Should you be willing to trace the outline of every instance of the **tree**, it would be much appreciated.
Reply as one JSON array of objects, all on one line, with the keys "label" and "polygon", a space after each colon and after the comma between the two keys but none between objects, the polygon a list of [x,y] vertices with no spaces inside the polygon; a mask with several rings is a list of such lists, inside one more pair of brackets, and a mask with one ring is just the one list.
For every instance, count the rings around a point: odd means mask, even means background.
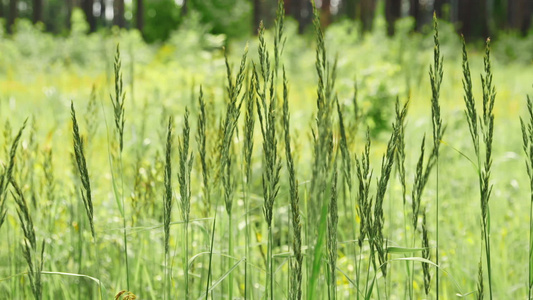
[{"label": "tree", "polygon": [[347,17],[352,20],[355,20],[357,16],[357,7],[358,1],[356,0],[343,0],[342,4],[343,4],[344,11]]},{"label": "tree", "polygon": [[89,32],[95,32],[96,30],[96,19],[93,13],[93,8],[94,0],[82,0],[81,3],[81,7],[86,17],[87,22],[89,26]]},{"label": "tree", "polygon": [[385,5],[385,15],[387,23],[387,33],[390,37],[394,35],[394,28],[396,20],[400,18],[401,14],[401,1],[395,0],[386,0]]},{"label": "tree", "polygon": [[15,20],[17,16],[18,11],[17,10],[17,0],[10,0],[9,3],[9,9],[7,23],[7,32],[11,34],[13,33],[14,26]]},{"label": "tree", "polygon": [[331,0],[322,0],[322,4],[320,10],[321,25],[323,29],[324,28],[327,27],[331,22]]},{"label": "tree", "polygon": [[108,22],[106,18],[106,0],[100,0],[100,11],[99,24],[105,26],[106,26]]},{"label": "tree", "polygon": [[261,17],[258,13],[259,5],[262,1],[255,1],[252,3],[248,0],[192,0],[187,2],[190,10],[198,12],[202,23],[211,25],[211,32],[217,34],[224,34],[229,38],[245,35],[251,31],[250,24],[256,28]]},{"label": "tree", "polygon": [[73,7],[73,0],[65,0],[66,2],[66,6],[67,10],[66,15],[66,20],[65,24],[66,28],[70,30],[71,26],[71,19]]},{"label": "tree", "polygon": [[253,18],[252,29],[254,34],[257,34],[257,28],[258,28],[262,18],[261,17],[261,1],[259,0],[253,0]]},{"label": "tree", "polygon": [[485,38],[489,36],[489,30],[487,14],[487,5],[486,1],[482,0],[464,0],[459,2],[458,11],[458,17],[460,25],[460,30],[465,37],[466,38]]},{"label": "tree", "polygon": [[531,0],[515,0],[513,1],[508,1],[508,19],[509,27],[513,29],[520,30],[524,36],[528,33],[527,32],[531,25],[531,18],[533,7]]},{"label": "tree", "polygon": [[415,21],[415,25],[414,26],[415,31],[420,31],[422,24],[422,16],[420,4],[419,0],[410,0],[409,15],[409,16],[413,17]]},{"label": "tree", "polygon": [[372,29],[375,12],[376,6],[376,1],[374,0],[361,0],[360,7],[360,17],[362,24],[362,32],[370,32]]},{"label": "tree", "polygon": [[43,18],[42,19],[43,13],[43,4],[42,0],[33,0],[33,23],[36,24],[34,23],[42,22]]},{"label": "tree", "polygon": [[126,24],[124,14],[125,16],[125,5],[124,0],[115,0],[114,3],[114,25],[115,25],[121,28],[124,28]]},{"label": "tree", "polygon": [[434,10],[438,18],[444,18],[447,16],[443,16],[443,7],[445,4],[449,4],[450,0],[435,0],[434,3]]},{"label": "tree", "polygon": [[137,0],[136,3],[136,27],[141,33],[143,32],[144,24],[144,5],[143,0]]},{"label": "tree", "polygon": [[187,0],[183,0],[181,11],[181,15],[182,17],[186,15],[188,12],[188,2]]},{"label": "tree", "polygon": [[304,10],[305,4],[311,3],[307,0],[285,0],[284,3],[285,7],[286,15],[292,17],[297,21],[298,25],[298,33],[302,35],[307,24],[306,20],[304,17]]},{"label": "tree", "polygon": [[148,42],[163,41],[169,38],[171,32],[177,28],[181,20],[180,13],[181,15],[181,7],[178,6],[174,0],[151,0],[144,2],[146,12],[157,12],[155,13],[148,13],[144,15],[145,19],[145,23],[143,29],[143,37]]}]

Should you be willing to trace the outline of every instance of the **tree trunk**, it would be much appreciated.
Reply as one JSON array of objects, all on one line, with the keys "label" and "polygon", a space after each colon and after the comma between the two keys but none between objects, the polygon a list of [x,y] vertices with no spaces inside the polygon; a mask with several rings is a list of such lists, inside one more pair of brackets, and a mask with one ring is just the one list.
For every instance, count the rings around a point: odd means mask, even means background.
[{"label": "tree trunk", "polygon": [[5,17],[4,14],[4,4],[2,0],[0,0],[0,18],[4,18]]},{"label": "tree trunk", "polygon": [[360,5],[361,5],[360,10],[360,18],[362,22],[362,32],[370,32],[372,29],[374,17],[375,12],[376,4],[375,0],[361,0]]},{"label": "tree trunk", "polygon": [[526,36],[528,32],[528,31],[532,26],[533,9],[533,5],[532,1],[523,0],[525,1],[524,16],[524,22],[523,22],[521,30],[523,35]]},{"label": "tree trunk", "polygon": [[505,2],[507,2],[504,0],[493,0],[492,13],[492,24],[496,30],[497,29],[508,28],[507,15],[507,6]]},{"label": "tree trunk", "polygon": [[119,26],[117,27],[124,28],[125,26],[125,17],[124,19],[125,7],[124,0],[115,0],[114,3],[114,25]]},{"label": "tree trunk", "polygon": [[311,1],[305,0],[300,0],[300,13],[299,30],[299,34],[303,34],[308,25],[312,24],[314,18],[313,13],[313,7]]},{"label": "tree trunk", "polygon": [[254,34],[257,34],[258,32],[259,25],[261,20],[261,1],[259,0],[254,0],[253,3],[253,20],[252,29]]},{"label": "tree trunk", "polygon": [[347,17],[352,20],[355,20],[357,16],[357,0],[343,0],[342,4],[343,2],[344,11]]},{"label": "tree trunk", "polygon": [[331,0],[322,0],[322,4],[320,10],[321,24],[322,28],[326,28],[331,22]]},{"label": "tree trunk", "polygon": [[299,28],[298,33],[301,34],[303,33],[303,29],[302,10],[302,1],[306,1],[304,0],[285,0],[284,3],[284,7],[286,16],[289,16],[295,19],[299,25]]},{"label": "tree trunk", "polygon": [[458,18],[461,25],[461,29],[460,30],[465,37],[466,38],[485,38],[489,36],[488,23],[486,11],[487,8],[484,0],[464,0],[459,2]]},{"label": "tree trunk", "polygon": [[65,24],[67,29],[70,30],[71,28],[71,18],[73,6],[73,0],[65,0],[66,8],[66,17]]},{"label": "tree trunk", "polygon": [[[443,15],[443,5],[446,4],[450,4],[450,1],[448,0],[435,0],[434,3],[434,10],[438,18],[443,19],[443,18],[448,19],[450,15],[444,16]],[[447,13],[449,14],[449,12]]]},{"label": "tree trunk", "polygon": [[187,0],[183,0],[181,11],[181,16],[185,16],[188,12],[188,2]]},{"label": "tree trunk", "polygon": [[136,5],[136,27],[139,31],[139,32],[143,33],[144,23],[144,0],[137,0]]},{"label": "tree trunk", "polygon": [[409,15],[410,16],[414,18],[415,22],[415,23],[414,27],[415,31],[420,31],[422,23],[421,17],[422,17],[420,4],[419,0],[410,0]]},{"label": "tree trunk", "polygon": [[293,16],[292,6],[294,1],[292,0],[285,0],[284,3],[284,5],[285,15],[289,16]]},{"label": "tree trunk", "polygon": [[15,20],[17,16],[17,0],[10,0],[9,3],[9,10],[7,24],[7,32],[11,34],[13,33]]},{"label": "tree trunk", "polygon": [[96,30],[96,19],[93,13],[93,6],[94,0],[82,0],[81,4],[82,10],[83,10],[86,17],[87,22],[89,26],[89,32],[95,32]]},{"label": "tree trunk", "polygon": [[35,24],[39,22],[42,22],[42,18],[43,6],[42,0],[33,0],[33,23]]},{"label": "tree trunk", "polygon": [[529,28],[531,24],[531,9],[532,4],[531,4],[530,0],[516,0],[512,1],[508,1],[508,19],[509,27],[516,30],[520,30],[524,36],[526,35]]},{"label": "tree trunk", "polygon": [[100,22],[103,26],[107,27],[108,21],[107,23],[106,14],[106,0],[100,0],[100,5],[101,3],[100,10]]},{"label": "tree trunk", "polygon": [[386,0],[385,5],[385,15],[387,23],[387,33],[390,37],[394,35],[395,28],[395,24],[396,20],[400,18],[401,14],[401,1],[397,0]]}]

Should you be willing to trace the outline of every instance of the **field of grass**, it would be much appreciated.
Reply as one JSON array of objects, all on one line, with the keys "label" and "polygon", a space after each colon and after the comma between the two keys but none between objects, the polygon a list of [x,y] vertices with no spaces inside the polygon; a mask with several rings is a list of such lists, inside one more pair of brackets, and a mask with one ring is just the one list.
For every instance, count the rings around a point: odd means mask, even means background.
[{"label": "field of grass", "polygon": [[467,43],[468,66],[464,61],[462,41],[450,24],[439,23],[437,41],[432,28],[424,35],[409,32],[409,20],[400,21],[395,38],[386,37],[383,20],[378,18],[375,32],[361,37],[352,23],[340,23],[308,36],[296,36],[296,24],[278,17],[275,28],[260,31],[258,36],[224,45],[224,37],[212,35],[192,20],[162,45],[146,45],[134,30],[86,35],[76,22],[70,38],[52,37],[21,21],[17,36],[0,35],[0,112],[2,128],[0,159],[0,293],[8,299],[113,299],[122,290],[121,299],[244,299],[444,299],[465,298],[522,299],[531,297],[532,277],[530,236],[531,186],[525,161],[533,161],[533,128],[527,108],[527,95],[533,96],[533,37],[503,36],[490,43],[490,60],[485,43]]}]

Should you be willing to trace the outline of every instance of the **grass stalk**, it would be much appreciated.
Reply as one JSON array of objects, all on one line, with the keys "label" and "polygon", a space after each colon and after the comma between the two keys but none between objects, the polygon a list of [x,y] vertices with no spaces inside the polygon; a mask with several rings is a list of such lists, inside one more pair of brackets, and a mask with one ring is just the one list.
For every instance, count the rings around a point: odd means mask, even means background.
[{"label": "grass stalk", "polygon": [[[490,184],[490,179],[492,163],[492,148],[494,125],[494,115],[493,111],[494,107],[496,93],[492,80],[492,71],[490,59],[490,38],[486,42],[484,61],[484,75],[481,75],[481,81],[483,93],[482,110],[482,114],[478,116],[476,109],[476,105],[472,90],[472,83],[466,48],[466,44],[463,37],[463,86],[465,94],[464,99],[466,108],[465,113],[467,119],[477,161],[480,195],[481,221],[482,228],[481,234],[484,245],[484,249],[487,268],[489,294],[490,300],[493,297],[492,286],[491,250],[490,243],[490,209],[489,202],[492,191],[492,184]],[[480,138],[483,142],[485,155],[481,155]]]},{"label": "grass stalk", "polygon": [[523,138],[523,147],[526,157],[525,161],[527,173],[529,178],[530,198],[530,209],[529,232],[529,243],[528,250],[529,254],[528,258],[528,299],[532,299],[533,289],[533,103],[529,96],[527,98],[527,110],[528,112],[526,122],[521,117],[520,119]]},{"label": "grass stalk", "polygon": [[[358,195],[357,212],[360,220],[359,235],[357,240],[359,248],[359,259],[356,265],[357,295],[358,299],[361,291],[360,285],[363,244],[366,238],[370,233],[371,225],[371,221],[370,219],[373,199],[370,196],[370,186],[373,174],[373,172],[370,168],[370,152],[371,142],[369,129],[367,127],[365,146],[361,157],[356,156],[356,172],[358,180]],[[366,297],[369,281],[369,269],[367,269],[366,281],[364,287],[364,294]],[[370,268],[370,263],[367,267]]]},{"label": "grass stalk", "polygon": [[[91,233],[93,240],[93,246],[97,257],[98,255],[97,241],[94,226],[94,220],[93,222],[94,213],[90,180],[87,166],[86,157],[84,153],[84,138],[80,135],[78,123],[73,102],[71,102],[71,115],[73,126],[73,143],[75,163],[75,167],[78,171],[81,183],[80,192],[91,231]],[[99,284],[100,300],[104,297],[103,293],[104,293],[102,284],[99,280]],[[80,249],[79,256],[79,262],[80,274],[81,272],[81,266],[82,254]],[[79,238],[80,248],[82,243],[81,236],[81,230],[79,230]]]},{"label": "grass stalk", "polygon": [[289,299],[298,300],[302,298],[302,271],[303,267],[302,240],[300,205],[300,201],[298,189],[298,183],[293,159],[291,146],[290,123],[289,101],[288,96],[289,92],[288,83],[286,77],[285,70],[283,70],[283,123],[285,143],[286,164],[289,176],[290,199],[291,213],[291,221],[293,236],[293,248],[294,258],[291,262],[290,267],[290,284]]},{"label": "grass stalk", "polygon": [[483,124],[482,128],[483,132],[483,141],[485,145],[485,155],[484,168],[482,172],[481,192],[482,202],[481,200],[483,230],[489,286],[489,291],[490,299],[493,299],[492,276],[491,260],[490,231],[490,209],[489,202],[493,187],[490,183],[490,179],[492,162],[492,149],[494,126],[494,115],[493,111],[496,93],[492,80],[493,76],[490,59],[490,37],[486,42],[484,65],[485,77],[481,76],[483,92],[483,117],[482,115]]},{"label": "grass stalk", "polygon": [[[130,290],[130,276],[128,256],[128,246],[126,224],[126,215],[125,206],[123,168],[122,154],[123,154],[124,139],[125,109],[124,105],[125,99],[125,93],[123,90],[123,81],[122,77],[120,49],[118,44],[117,44],[114,62],[114,76],[115,98],[111,94],[110,97],[113,107],[115,126],[117,142],[118,142],[118,170],[116,170],[120,175],[120,190],[119,192],[115,180],[116,177],[113,174],[113,185],[116,201],[122,216],[123,230],[124,255],[125,263],[126,286],[127,290]],[[114,173],[113,167],[111,172]]]},{"label": "grass stalk", "polygon": [[207,119],[206,102],[205,102],[203,90],[202,86],[200,86],[198,100],[199,112],[197,126],[196,142],[197,142],[202,174],[203,192],[203,204],[205,213],[204,217],[208,217],[207,216],[211,209],[210,202],[210,174],[208,153],[207,142],[207,126],[208,128]]},{"label": "grass stalk", "polygon": [[[339,103],[338,98],[336,98],[337,109],[339,124],[339,131],[340,135],[339,144],[342,157],[342,166],[343,182],[342,186],[343,190],[343,200],[344,218],[351,221],[352,229],[353,250],[352,254],[354,259],[354,266],[357,266],[357,222],[355,212],[357,206],[356,199],[352,197],[353,184],[352,179],[352,159],[348,144],[348,138],[346,132],[346,127],[344,123],[344,118],[342,111],[344,110]],[[354,103],[354,110],[357,110],[357,92],[354,92],[353,105]],[[355,120],[355,126],[351,129],[353,134],[357,133],[358,120]],[[357,268],[354,268],[356,272],[354,276],[357,276]],[[357,111],[354,115],[358,115]]]},{"label": "grass stalk", "polygon": [[[268,274],[266,283],[267,287],[267,298],[274,299],[274,278],[272,228],[272,223],[274,208],[274,203],[279,191],[279,186],[281,162],[278,152],[278,139],[276,129],[277,125],[275,120],[278,118],[276,89],[277,71],[280,66],[280,58],[282,51],[284,42],[283,38],[284,14],[283,1],[278,1],[278,5],[274,43],[274,51],[275,57],[273,70],[271,63],[264,36],[265,30],[263,22],[260,23],[259,32],[259,48],[258,50],[261,76],[263,85],[261,87],[258,79],[256,83],[257,104],[256,106],[261,132],[263,139],[263,172],[262,176],[263,198],[263,213],[268,229],[268,243],[267,264]],[[255,78],[259,77],[254,67]]]},{"label": "grass stalk", "polygon": [[[245,78],[246,63],[247,59],[248,47],[247,45],[242,57],[238,72],[234,80],[231,68],[226,55],[225,60],[228,84],[227,91],[229,100],[227,104],[226,114],[222,129],[223,133],[220,148],[221,161],[220,176],[222,180],[224,191],[224,197],[225,205],[229,226],[228,231],[229,237],[228,246],[230,259],[234,259],[232,218],[232,212],[235,184],[233,177],[233,166],[235,158],[235,154],[233,148],[233,138],[237,125],[243,100],[240,96]],[[234,277],[233,272],[230,272],[228,281],[229,293],[231,299],[233,295]]]},{"label": "grass stalk", "polygon": [[[274,299],[273,293],[274,289],[273,274],[274,272],[272,254],[272,224],[274,205],[275,200],[279,191],[279,185],[281,162],[278,152],[276,128],[277,108],[277,100],[273,91],[274,87],[273,78],[271,77],[273,73],[264,74],[264,79],[270,78],[270,83],[271,87],[269,96],[262,93],[258,95],[257,104],[257,112],[263,139],[263,172],[262,176],[263,196],[264,201],[263,206],[263,212],[268,229],[269,239],[267,263],[268,263],[268,274],[267,284],[268,294],[267,298]],[[263,70],[270,67],[262,66]]]},{"label": "grass stalk", "polygon": [[338,245],[337,237],[338,215],[338,205],[337,201],[338,196],[337,191],[337,171],[335,171],[333,177],[331,198],[329,203],[327,224],[328,230],[327,242],[328,262],[328,299],[333,299],[333,300],[337,298],[337,279],[336,275],[337,259],[337,251]]},{"label": "grass stalk", "polygon": [[[402,190],[402,195],[403,221],[404,235],[407,240],[408,238],[408,227],[409,221],[408,217],[407,196],[406,174],[405,163],[406,158],[405,147],[405,118],[401,118],[402,111],[401,109],[399,97],[396,98],[395,109],[396,120],[401,120],[401,123],[399,124],[395,157],[398,176]],[[412,298],[412,284],[413,276],[410,266],[412,263],[408,261],[405,262],[407,272],[406,285],[406,290],[411,300]]]},{"label": "grass stalk", "polygon": [[[422,257],[430,262],[431,258],[431,253],[429,243],[427,224],[426,219],[427,219],[426,214],[426,209],[424,209],[422,216]],[[431,274],[429,268],[429,264],[423,262],[422,267],[424,278],[424,290],[427,298],[429,294],[431,286]]]},{"label": "grass stalk", "polygon": [[189,300],[189,238],[190,207],[191,193],[190,175],[192,170],[193,155],[189,153],[190,125],[189,127],[189,113],[186,107],[184,119],[184,126],[181,138],[178,143],[178,148],[180,160],[179,167],[178,180],[180,188],[180,198],[182,217],[184,224],[184,233],[185,237],[184,248],[184,259],[185,291],[185,298]]},{"label": "grass stalk", "polygon": [[91,231],[92,236],[94,241],[96,239],[95,234],[93,218],[94,213],[93,208],[91,189],[90,181],[88,172],[87,165],[84,153],[84,145],[83,140],[79,132],[79,129],[75,111],[74,105],[71,101],[71,114],[73,126],[73,142],[77,168],[80,175],[80,179],[82,184],[81,192],[83,204],[84,204]]},{"label": "grass stalk", "polygon": [[12,178],[11,183],[15,192],[11,193],[17,205],[17,213],[24,235],[24,242],[22,248],[22,253],[28,265],[28,275],[32,292],[34,296],[35,300],[42,300],[42,286],[41,273],[43,269],[45,244],[45,240],[43,238],[40,254],[38,250],[34,224],[29,211],[29,207],[22,191]]},{"label": "grass stalk", "polygon": [[327,60],[326,50],[324,38],[324,34],[321,28],[319,13],[313,1],[313,7],[314,19],[313,21],[316,33],[316,37],[317,43],[315,67],[318,75],[317,94],[317,104],[316,127],[313,131],[314,155],[313,160],[311,180],[311,188],[307,216],[307,220],[321,220],[312,224],[308,223],[308,251],[313,254],[313,262],[308,261],[307,268],[312,271],[308,284],[307,296],[313,299],[318,296],[315,290],[319,277],[320,270],[322,262],[323,249],[327,227],[326,221],[328,208],[328,203],[322,199],[328,199],[327,193],[331,193],[333,148],[332,117],[335,101],[333,96],[336,68],[336,62],[331,69]]},{"label": "grass stalk", "polygon": [[164,279],[165,293],[165,299],[171,299],[171,289],[169,259],[169,250],[170,228],[173,202],[172,195],[172,159],[171,161],[172,153],[172,148],[173,138],[172,134],[173,122],[171,115],[168,120],[165,154],[164,180],[165,192],[163,197],[164,209],[163,218],[164,216],[164,244],[165,252],[164,265],[165,275]]},{"label": "grass stalk", "polygon": [[6,218],[7,213],[6,202],[7,193],[8,187],[10,183],[13,178],[13,173],[15,165],[15,159],[17,151],[22,135],[27,123],[27,118],[13,140],[9,149],[8,156],[8,161],[7,166],[0,175],[0,228],[1,228]]},{"label": "grass stalk", "polygon": [[246,299],[253,297],[252,289],[252,269],[249,267],[251,259],[250,250],[251,246],[250,235],[250,227],[251,225],[249,221],[250,210],[249,187],[252,177],[251,168],[254,143],[255,113],[255,91],[254,87],[257,80],[257,73],[252,71],[252,77],[247,87],[246,98],[246,108],[244,128],[244,137],[243,150],[244,162],[243,166],[244,170],[243,183],[243,196],[245,204],[245,258],[246,256],[245,271],[244,294]]},{"label": "grass stalk", "polygon": [[[209,157],[207,143],[208,113],[207,113],[203,90],[202,86],[200,86],[198,101],[199,113],[198,117],[196,139],[200,161],[202,174],[202,179],[203,187],[202,185],[203,195],[202,199],[204,212],[203,210],[204,217],[208,217],[211,210],[211,188],[210,179],[211,175],[210,168],[211,167]],[[207,283],[206,298],[209,294],[208,293],[211,268],[212,254],[212,247],[210,247],[207,272],[208,270],[207,279]],[[208,245],[212,245],[213,237],[210,238]],[[213,231],[214,229],[214,223],[213,224]],[[215,216],[216,214],[216,208],[215,210]]]},{"label": "grass stalk", "polygon": [[[430,66],[429,74],[430,78],[432,94],[431,102],[433,138],[433,151],[432,156],[435,157],[436,167],[436,208],[436,217],[435,221],[436,237],[436,250],[435,261],[438,266],[439,262],[439,152],[440,146],[445,130],[440,113],[440,104],[439,100],[440,96],[440,88],[443,76],[443,59],[440,52],[440,48],[438,26],[438,22],[435,12],[433,16],[434,34],[434,59],[433,66]],[[436,296],[439,300],[439,271],[437,267],[435,276],[436,286]]]}]

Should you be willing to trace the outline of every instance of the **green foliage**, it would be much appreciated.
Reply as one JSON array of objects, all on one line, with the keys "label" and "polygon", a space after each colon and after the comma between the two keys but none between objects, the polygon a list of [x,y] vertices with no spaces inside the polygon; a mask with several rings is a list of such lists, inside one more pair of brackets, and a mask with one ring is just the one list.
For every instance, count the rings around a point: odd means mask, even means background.
[{"label": "green foliage", "polygon": [[144,15],[145,19],[145,25],[143,29],[143,36],[146,42],[151,43],[165,41],[170,37],[172,32],[178,28],[183,19],[181,15],[181,7],[176,4],[176,1],[172,0],[153,0],[144,2],[146,6]]},{"label": "green foliage", "polygon": [[77,36],[85,34],[87,34],[89,30],[89,25],[86,20],[85,15],[81,8],[77,7],[73,9],[71,17],[71,35],[73,36]]},{"label": "green foliage", "polygon": [[212,26],[212,33],[217,34],[224,34],[232,38],[246,36],[251,32],[250,24],[252,24],[251,17],[252,8],[249,1],[243,0],[188,0],[191,10],[195,10],[200,13],[202,22]]}]

